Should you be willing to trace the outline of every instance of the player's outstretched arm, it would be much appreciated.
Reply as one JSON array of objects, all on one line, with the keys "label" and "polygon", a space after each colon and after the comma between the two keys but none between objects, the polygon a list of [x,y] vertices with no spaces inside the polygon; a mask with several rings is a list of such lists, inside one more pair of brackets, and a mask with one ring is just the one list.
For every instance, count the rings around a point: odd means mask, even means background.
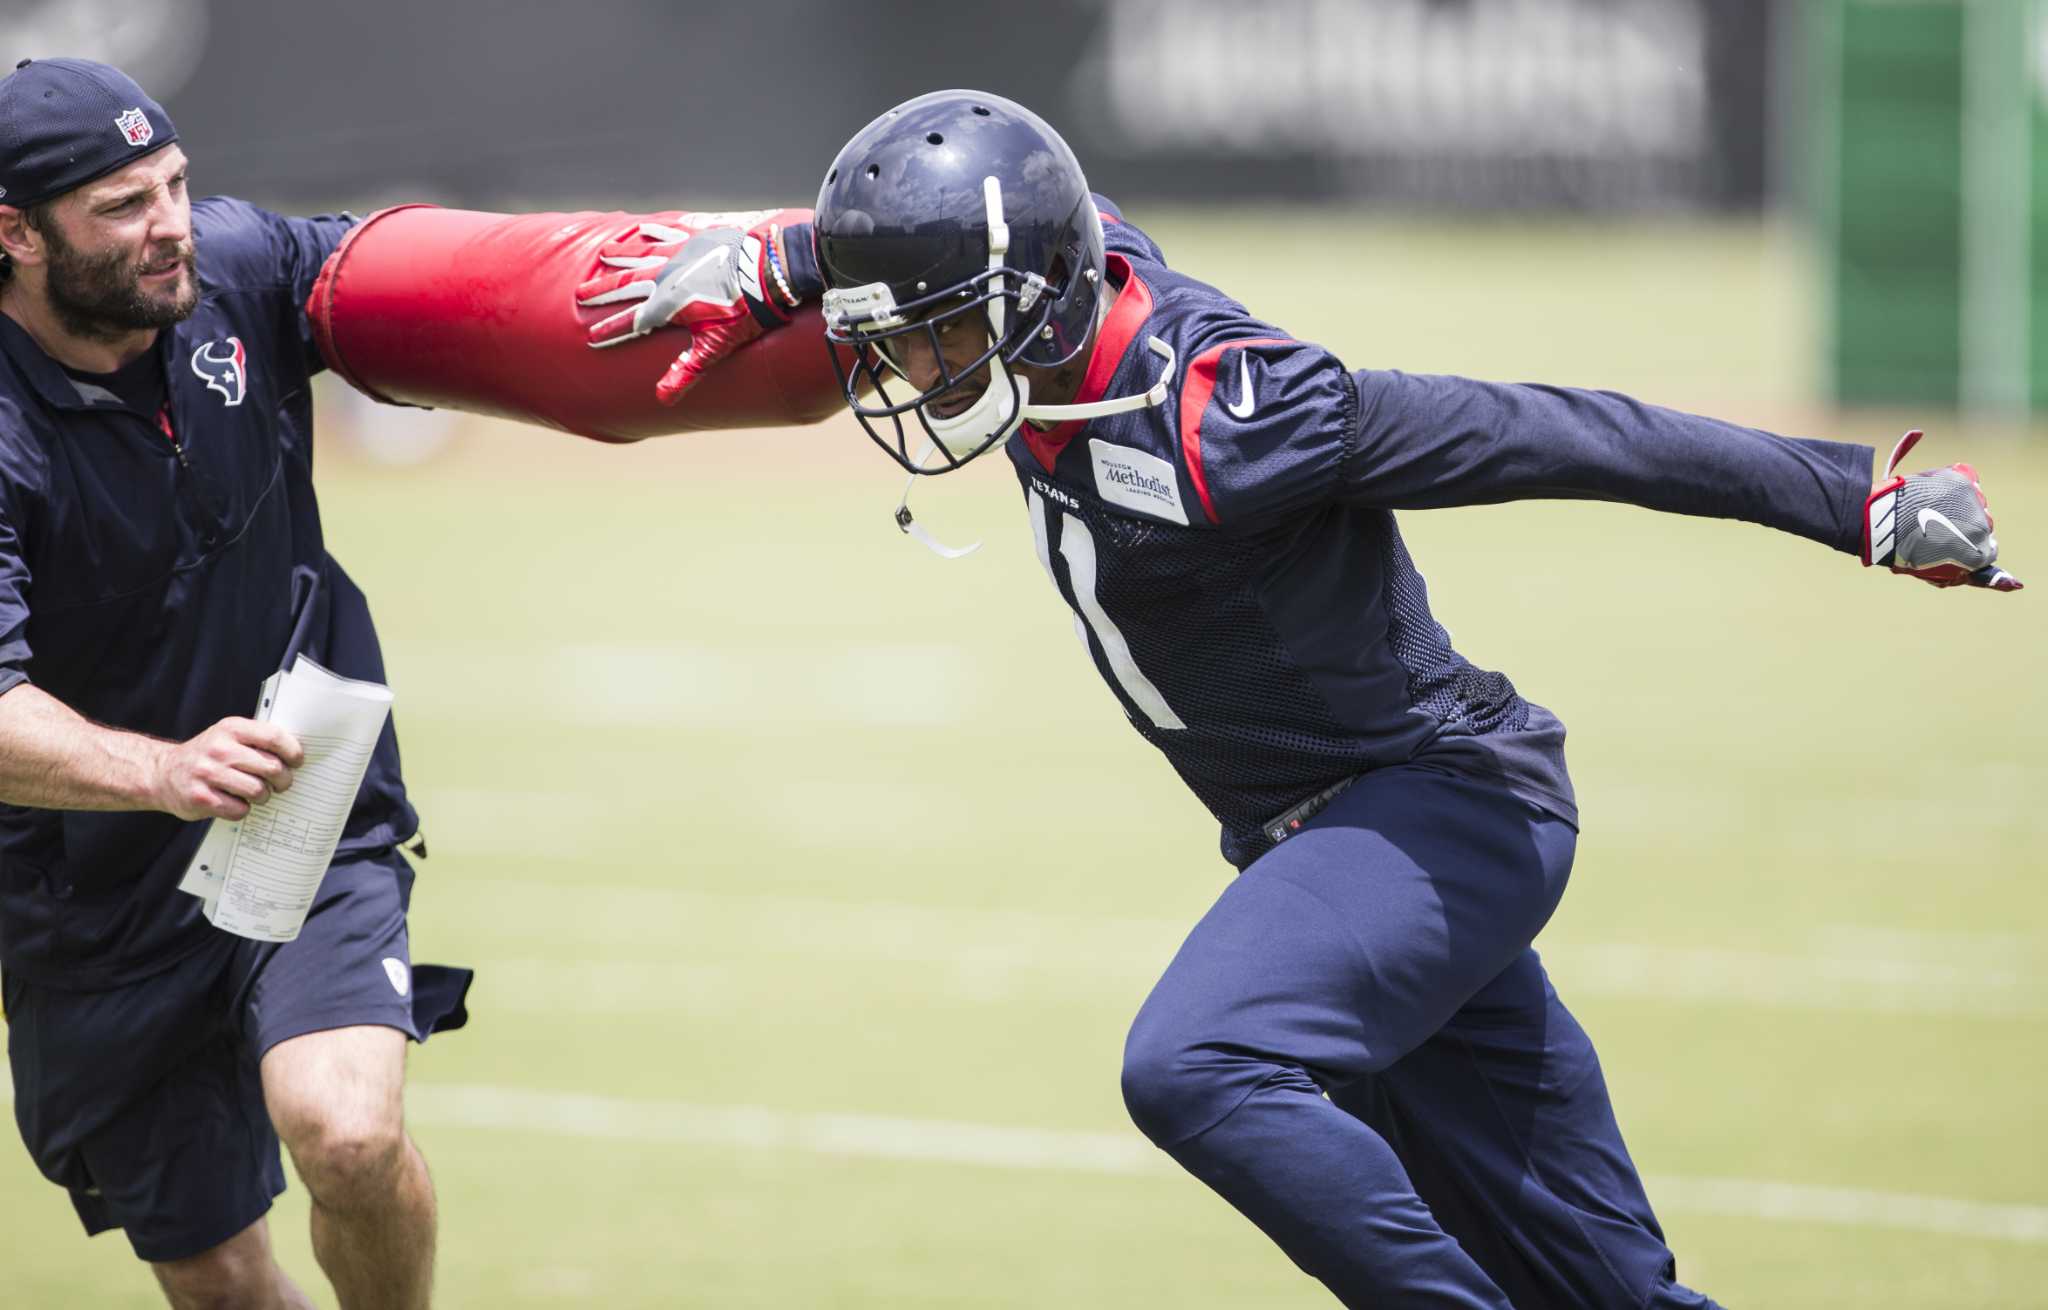
[{"label": "player's outstretched arm", "polygon": [[[681,215],[676,223],[644,222],[624,239],[602,247],[599,261],[612,271],[596,275],[577,288],[577,304],[586,307],[625,306],[589,328],[589,345],[598,348],[620,345],[666,327],[685,328],[689,341],[655,388],[662,404],[674,404],[718,361],[761,334],[785,325],[797,307],[817,299],[823,288],[811,246],[810,210],[787,209],[763,215]],[[736,217],[756,220],[744,228],[722,221]]]},{"label": "player's outstretched arm", "polygon": [[[1395,509],[1444,507],[1541,498],[1610,500],[1670,512],[1750,521],[1789,532],[1941,585],[1969,584],[2000,591],[2019,590],[2017,581],[1995,565],[1997,548],[1975,471],[1965,464],[1901,479],[1890,473],[1872,489],[1870,446],[1792,438],[1642,403],[1617,393],[1366,370],[1354,375],[1360,409],[1355,435],[1334,469],[1340,496]],[[1893,454],[1894,465],[1918,438],[1913,434]]]}]

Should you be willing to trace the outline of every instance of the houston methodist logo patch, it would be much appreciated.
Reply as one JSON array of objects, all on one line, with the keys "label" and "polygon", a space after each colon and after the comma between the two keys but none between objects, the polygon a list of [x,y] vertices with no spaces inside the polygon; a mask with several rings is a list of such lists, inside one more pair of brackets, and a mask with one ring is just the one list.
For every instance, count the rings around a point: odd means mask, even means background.
[{"label": "houston methodist logo patch", "polygon": [[243,344],[238,337],[231,336],[220,342],[209,341],[198,347],[191,356],[191,366],[194,373],[206,382],[208,389],[220,393],[229,407],[240,406],[245,398],[247,382],[246,356]]},{"label": "houston methodist logo patch", "polygon": [[1105,500],[1133,511],[1186,526],[1188,520],[1180,495],[1177,477],[1173,466],[1168,461],[1142,451],[1091,438],[1090,446],[1097,491]]},{"label": "houston methodist logo patch", "polygon": [[153,139],[153,129],[146,116],[139,108],[130,108],[117,115],[114,121],[116,127],[121,130],[127,143],[135,148],[146,145]]}]

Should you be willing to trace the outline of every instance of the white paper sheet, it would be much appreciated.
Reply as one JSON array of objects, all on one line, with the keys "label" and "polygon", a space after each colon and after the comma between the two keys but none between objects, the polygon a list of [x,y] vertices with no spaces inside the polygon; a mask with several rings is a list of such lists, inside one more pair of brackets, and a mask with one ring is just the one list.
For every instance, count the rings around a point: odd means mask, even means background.
[{"label": "white paper sheet", "polygon": [[[224,873],[232,855],[239,828],[239,823],[227,821],[210,821],[201,845],[189,864],[179,886],[180,890],[207,901],[207,917],[212,920],[213,902],[217,899]],[[270,717],[277,690],[286,673],[280,669],[264,681],[259,690],[258,706],[252,718],[266,722]]]},{"label": "white paper sheet", "polygon": [[388,687],[339,677],[301,655],[289,670],[265,683],[257,714],[294,734],[306,753],[289,790],[253,808],[242,821],[214,821],[179,886],[206,901],[208,918],[220,929],[256,940],[284,942],[295,939],[317,894],[393,701]]}]

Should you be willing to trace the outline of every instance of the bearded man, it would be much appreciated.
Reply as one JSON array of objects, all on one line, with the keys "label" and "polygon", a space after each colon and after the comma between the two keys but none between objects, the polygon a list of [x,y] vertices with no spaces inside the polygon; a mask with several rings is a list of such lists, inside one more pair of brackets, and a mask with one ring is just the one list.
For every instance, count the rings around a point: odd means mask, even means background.
[{"label": "bearded man", "polygon": [[0,83],[9,153],[0,161],[0,953],[16,1119],[40,1170],[68,1192],[88,1232],[122,1228],[173,1306],[301,1307],[311,1304],[273,1260],[264,1216],[283,1185],[280,1138],[312,1196],[313,1247],[344,1308],[427,1305],[436,1225],[433,1184],[401,1121],[406,1042],[459,1023],[466,973],[411,967],[405,916],[414,875],[398,848],[418,831],[388,721],[303,932],[291,943],[259,943],[216,931],[177,886],[209,819],[238,820],[289,786],[304,750],[288,731],[244,716],[286,652],[302,652],[343,676],[383,681],[378,641],[364,597],[325,550],[312,484],[311,376],[322,367],[301,305],[351,218],[286,219],[230,199],[189,200],[187,161],[166,112],[119,70],[83,60],[27,60]]}]

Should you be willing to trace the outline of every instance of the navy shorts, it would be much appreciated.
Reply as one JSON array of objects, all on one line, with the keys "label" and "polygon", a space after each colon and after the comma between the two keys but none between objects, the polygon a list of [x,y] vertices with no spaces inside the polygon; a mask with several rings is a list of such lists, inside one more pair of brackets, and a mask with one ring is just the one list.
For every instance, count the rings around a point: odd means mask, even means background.
[{"label": "navy shorts", "polygon": [[230,1238],[265,1214],[285,1185],[277,1137],[264,1104],[259,1059],[278,1042],[310,1032],[360,1024],[392,1027],[421,1042],[429,1032],[461,1026],[468,971],[411,967],[405,919],[414,873],[397,849],[337,856],[298,939],[287,944],[260,943],[217,932],[203,948],[159,974],[110,991],[75,992],[5,980],[8,1044],[17,1125],[42,1174],[67,1190],[89,1234],[123,1228],[139,1258],[157,1263],[195,1256]]}]

